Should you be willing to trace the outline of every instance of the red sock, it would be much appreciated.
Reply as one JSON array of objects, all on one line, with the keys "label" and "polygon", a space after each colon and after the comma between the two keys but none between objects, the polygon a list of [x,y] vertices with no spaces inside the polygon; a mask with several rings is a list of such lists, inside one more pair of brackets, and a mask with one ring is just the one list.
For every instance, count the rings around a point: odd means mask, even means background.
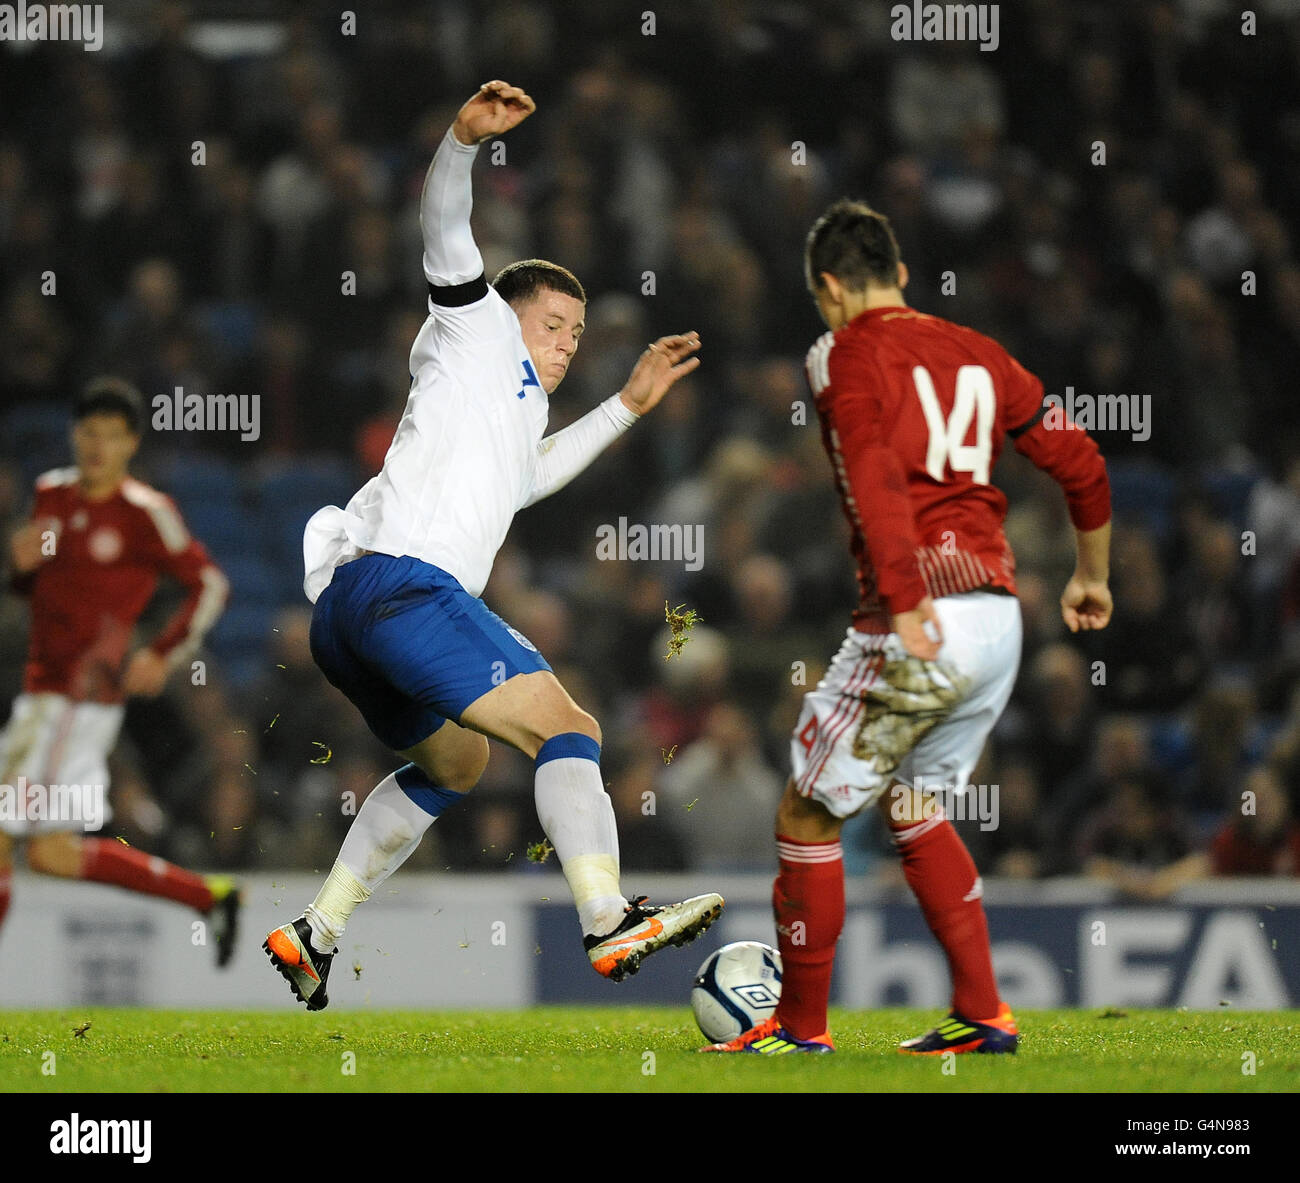
[{"label": "red sock", "polygon": [[777,835],[780,872],[773,887],[773,905],[783,966],[782,992],[777,1015],[782,1026],[797,1038],[809,1039],[827,1032],[827,1011],[835,948],[845,919],[845,888],[840,841],[825,843],[805,843]]},{"label": "red sock", "polygon": [[893,841],[901,853],[905,878],[918,899],[926,921],[946,953],[953,982],[952,1009],[967,1019],[981,1020],[997,1016],[1000,1002],[992,966],[986,916],[982,904],[982,881],[965,845],[941,809],[930,818],[893,832]]},{"label": "red sock", "polygon": [[2,926],[10,905],[11,897],[12,870],[7,867],[0,870],[0,924]]},{"label": "red sock", "polygon": [[126,846],[112,839],[84,838],[82,845],[83,853],[79,879],[118,885],[133,891],[158,896],[189,905],[205,913],[211,906],[213,897],[202,876],[176,866],[164,860]]}]

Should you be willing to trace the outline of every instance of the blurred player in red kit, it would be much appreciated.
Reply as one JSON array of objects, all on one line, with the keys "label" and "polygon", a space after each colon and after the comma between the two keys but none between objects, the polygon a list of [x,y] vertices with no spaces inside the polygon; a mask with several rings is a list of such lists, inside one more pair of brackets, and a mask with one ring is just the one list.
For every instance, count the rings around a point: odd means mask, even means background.
[{"label": "blurred player in red kit", "polygon": [[807,371],[843,508],[851,527],[861,597],[850,628],[823,681],[807,696],[792,741],[792,774],[777,812],[778,874],[772,899],[784,972],[779,1008],[771,1018],[732,1041],[704,1050],[766,1054],[834,1051],[826,1016],[833,961],[846,910],[840,832],[845,819],[878,803],[902,859],[905,876],[948,960],[953,983],[952,1012],[938,1027],[899,1046],[908,1054],[1015,1052],[1019,1037],[1014,1017],[997,992],[978,869],[942,807],[965,788],[986,739],[1012,692],[1021,653],[1021,622],[1012,554],[1002,529],[1007,499],[989,480],[1005,438],[1062,486],[1076,535],[1077,565],[1060,601],[1070,631],[1105,628],[1113,607],[1108,585],[1110,498],[1105,464],[1094,441],[1073,423],[1055,431],[1044,420],[1043,385],[994,341],[970,329],[907,308],[901,293],[909,278],[887,219],[862,203],[844,200],[833,205],[809,232],[805,259],[807,283],[829,331],[808,352]]},{"label": "blurred player in red kit", "polygon": [[[109,819],[107,760],[119,734],[128,695],[157,696],[172,671],[188,661],[225,605],[228,583],[200,543],[190,537],[172,500],[128,475],[128,466],[142,439],[143,397],[126,382],[104,377],[91,383],[76,403],[71,443],[77,466],[49,471],[37,479],[32,519],[10,538],[13,587],[30,602],[31,634],[23,687],[0,738],[0,920],[9,907],[15,841],[26,838],[27,867],[36,872],[111,884],[188,904],[211,920],[219,966],[231,958],[241,893],[227,877],[196,874],[108,838],[90,836]],[[160,574],[180,582],[187,596],[154,641],[129,653],[134,626],[153,595]]]}]

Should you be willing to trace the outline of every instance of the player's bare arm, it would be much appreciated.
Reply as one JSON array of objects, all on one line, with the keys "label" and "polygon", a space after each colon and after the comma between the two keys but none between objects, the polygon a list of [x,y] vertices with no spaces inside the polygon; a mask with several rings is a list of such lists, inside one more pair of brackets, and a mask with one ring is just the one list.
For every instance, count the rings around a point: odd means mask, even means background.
[{"label": "player's bare arm", "polygon": [[1063,619],[1070,631],[1104,629],[1109,622],[1113,608],[1112,598],[1108,585],[1111,525],[1108,521],[1105,525],[1091,531],[1076,531],[1077,566],[1060,599]]},{"label": "player's bare arm", "polygon": [[536,110],[536,103],[523,89],[495,79],[483,85],[476,94],[462,106],[453,125],[453,134],[458,141],[467,146],[475,145],[513,129]]},{"label": "player's bare arm", "polygon": [[621,401],[633,413],[642,415],[653,409],[680,378],[698,368],[701,359],[695,355],[701,343],[697,332],[691,331],[684,334],[665,336],[652,343],[639,358],[620,394]]}]

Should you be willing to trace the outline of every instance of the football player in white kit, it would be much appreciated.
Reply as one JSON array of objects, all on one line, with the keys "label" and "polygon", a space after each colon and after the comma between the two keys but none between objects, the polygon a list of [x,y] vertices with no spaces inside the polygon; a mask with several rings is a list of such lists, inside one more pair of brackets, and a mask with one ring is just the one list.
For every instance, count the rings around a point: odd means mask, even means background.
[{"label": "football player in white kit", "polygon": [[306,593],[315,603],[310,643],[318,666],[361,710],[373,733],[410,762],[380,783],[366,799],[317,898],[298,919],[270,933],[263,949],[309,1010],[324,1008],[329,964],[350,914],[411,854],[434,819],[474,786],[488,761],[487,736],[510,744],[534,759],[536,810],[575,898],[588,959],[597,972],[616,981],[637,970],[641,959],[668,944],[684,944],[705,930],[724,906],[716,893],[657,908],[622,893],[615,817],[599,772],[600,728],[569,696],[535,647],[478,599],[516,511],[562,488],[698,364],[696,333],[662,337],[644,352],[623,388],[570,426],[544,439],[549,395],[564,377],[584,327],[585,293],[571,272],[540,259],[511,264],[489,285],[470,229],[471,169],[479,144],[511,130],[531,114],[536,104],[521,88],[493,80],[464,105],[436,152],[422,194],[421,217],[430,312],[411,350],[411,393],[382,470],[341,509],[330,505],[312,517],[305,534]]}]

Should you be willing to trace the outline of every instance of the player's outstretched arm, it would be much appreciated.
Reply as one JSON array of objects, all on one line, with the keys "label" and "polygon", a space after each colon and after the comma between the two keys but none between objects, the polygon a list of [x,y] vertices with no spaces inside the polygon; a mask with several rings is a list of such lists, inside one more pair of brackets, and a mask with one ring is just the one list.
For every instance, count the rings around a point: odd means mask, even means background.
[{"label": "player's outstretched arm", "polygon": [[538,447],[531,490],[521,508],[529,506],[564,487],[610,444],[660,401],[675,382],[698,366],[700,358],[690,356],[700,348],[699,334],[693,332],[663,337],[652,343],[639,359],[622,391],[606,400],[571,425],[543,439]]},{"label": "player's outstretched arm", "polygon": [[[531,114],[536,104],[523,90],[498,80],[486,84],[462,107],[437,150],[425,180],[422,194],[420,219],[424,244],[424,269],[427,281],[435,287],[446,288],[475,283],[483,274],[483,261],[469,228],[472,205],[471,169],[480,142],[511,130]],[[452,293],[451,303],[464,303],[476,297],[477,293],[465,293],[465,300]]]},{"label": "player's outstretched arm", "polygon": [[1076,568],[1061,597],[1062,619],[1071,632],[1106,628],[1113,609],[1112,597],[1108,585],[1111,524],[1108,522],[1099,528],[1085,531],[1076,529]]}]

